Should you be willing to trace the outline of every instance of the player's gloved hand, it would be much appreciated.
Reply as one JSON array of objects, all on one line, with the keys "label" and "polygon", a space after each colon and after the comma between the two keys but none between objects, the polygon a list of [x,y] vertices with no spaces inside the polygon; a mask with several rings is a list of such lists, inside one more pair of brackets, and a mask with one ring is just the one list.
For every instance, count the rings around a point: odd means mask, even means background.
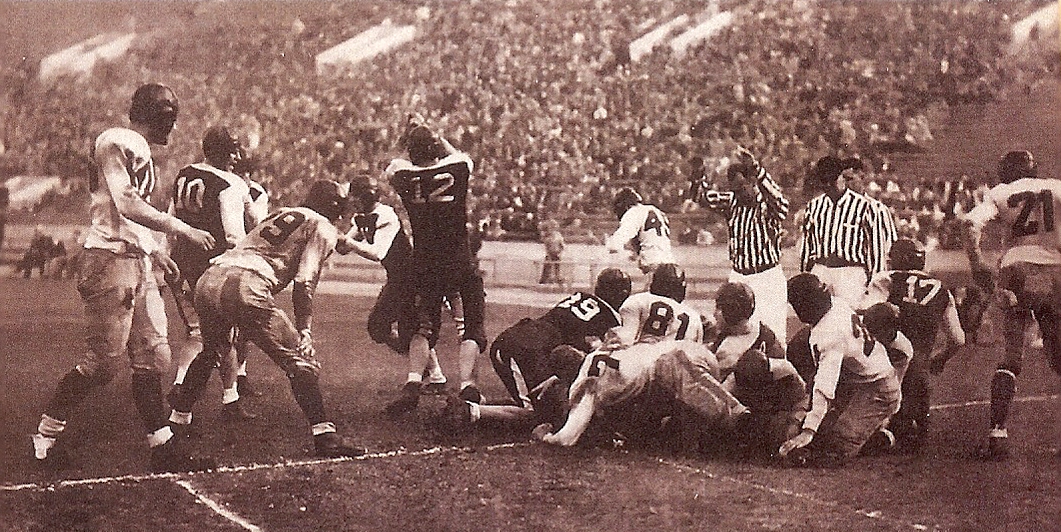
[{"label": "player's gloved hand", "polygon": [[784,457],[794,450],[805,447],[812,441],[815,433],[811,430],[807,429],[803,429],[800,433],[784,442],[779,449],[778,453],[780,457]]},{"label": "player's gloved hand", "polygon": [[[310,329],[303,329],[299,331],[299,339],[298,352],[300,356],[308,361],[316,362],[315,359],[315,350],[313,346],[312,337]],[[317,363],[318,369],[319,367],[319,363]]]},{"label": "player's gloved hand", "polygon": [[546,436],[552,433],[554,428],[551,423],[543,423],[536,426],[532,431],[532,436],[534,440],[539,441],[544,441]]},{"label": "player's gloved hand", "polygon": [[350,237],[341,233],[336,244],[335,251],[341,255],[346,255],[353,251],[354,248]]},{"label": "player's gloved hand", "polygon": [[209,232],[200,230],[189,226],[188,231],[182,234],[182,235],[192,243],[200,247],[204,250],[208,250],[213,249],[216,245],[216,241],[212,235]]}]

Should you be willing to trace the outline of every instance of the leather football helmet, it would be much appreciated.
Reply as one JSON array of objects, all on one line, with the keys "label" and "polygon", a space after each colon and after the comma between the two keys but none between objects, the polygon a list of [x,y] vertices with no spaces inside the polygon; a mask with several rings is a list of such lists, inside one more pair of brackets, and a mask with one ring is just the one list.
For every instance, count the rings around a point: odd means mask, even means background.
[{"label": "leather football helmet", "polygon": [[918,241],[907,238],[901,238],[894,242],[888,254],[889,262],[890,267],[895,270],[924,270],[926,263],[926,253],[924,248]]},{"label": "leather football helmet", "polygon": [[175,93],[167,86],[156,83],[149,83],[140,86],[133,95],[129,111],[129,120],[134,124],[146,126],[147,130],[145,135],[148,141],[154,144],[167,145],[169,135],[175,124],[178,116],[179,106]]},{"label": "leather football helmet", "polygon": [[720,287],[716,296],[716,306],[720,311],[727,325],[736,325],[750,318],[754,312],[755,306],[755,297],[750,287],[743,283],[735,283],[727,282]]},{"label": "leather football helmet", "polygon": [[649,289],[650,293],[657,295],[671,298],[678,302],[682,302],[686,296],[687,286],[686,275],[683,269],[676,264],[661,264],[654,272],[651,280]]},{"label": "leather football helmet", "polygon": [[643,203],[643,198],[636,190],[631,187],[622,187],[616,194],[613,200],[613,210],[617,218],[621,220],[624,214],[633,206]]},{"label": "leather football helmet", "polygon": [[367,213],[372,211],[380,197],[377,181],[371,176],[360,175],[353,178],[350,182],[349,196],[350,206],[356,211],[360,213]]},{"label": "leather football helmet", "polygon": [[606,302],[614,309],[619,309],[622,304],[630,295],[632,288],[632,281],[628,274],[617,268],[605,268],[597,277],[594,289],[594,294]]},{"label": "leather football helmet", "polygon": [[207,162],[216,168],[227,171],[232,171],[244,154],[240,142],[225,126],[214,126],[207,129],[202,140],[202,149]]},{"label": "leather football helmet", "polygon": [[832,306],[831,295],[827,288],[817,276],[811,273],[800,273],[789,279],[787,283],[787,293],[789,301],[801,322],[809,324],[816,324]]},{"label": "leather football helmet", "polygon": [[325,217],[333,223],[340,219],[345,212],[348,201],[348,195],[345,187],[334,180],[319,180],[312,184],[302,205],[315,211]]},{"label": "leather football helmet", "polygon": [[1006,183],[1010,183],[1022,178],[1033,178],[1037,177],[1037,165],[1031,152],[1022,150],[1018,151],[1011,151],[1004,155],[1001,159],[998,166],[998,177],[1001,182]]}]

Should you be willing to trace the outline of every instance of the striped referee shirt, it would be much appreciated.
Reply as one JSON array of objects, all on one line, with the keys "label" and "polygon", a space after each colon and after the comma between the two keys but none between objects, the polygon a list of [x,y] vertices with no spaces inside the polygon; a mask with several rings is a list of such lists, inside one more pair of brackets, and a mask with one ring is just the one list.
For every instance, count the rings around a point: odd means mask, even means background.
[{"label": "striped referee shirt", "polygon": [[782,223],[788,215],[789,204],[780,187],[763,168],[759,168],[757,176],[757,194],[754,202],[746,202],[738,201],[733,192],[705,191],[699,200],[701,205],[726,214],[729,235],[728,244],[728,253],[734,270],[744,275],[759,273],[777,265],[781,259],[780,242]]},{"label": "striped referee shirt", "polygon": [[889,207],[878,201],[848,189],[838,199],[834,201],[828,194],[822,194],[810,200],[806,206],[801,253],[801,271],[808,272],[816,262],[829,266],[862,265],[870,276],[885,269],[887,251],[898,236]]}]

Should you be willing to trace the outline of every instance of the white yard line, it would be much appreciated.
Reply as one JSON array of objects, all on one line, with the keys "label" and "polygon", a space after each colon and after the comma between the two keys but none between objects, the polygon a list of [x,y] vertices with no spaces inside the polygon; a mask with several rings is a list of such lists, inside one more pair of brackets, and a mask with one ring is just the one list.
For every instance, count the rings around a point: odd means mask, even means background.
[{"label": "white yard line", "polygon": [[221,504],[203,494],[193,487],[189,481],[185,480],[177,480],[175,483],[187,491],[192,495],[201,503],[205,505],[220,516],[248,531],[253,532],[262,532],[261,528],[226,508]]},{"label": "white yard line", "polygon": [[[947,410],[977,406],[983,406],[991,404],[989,400],[977,400],[957,403],[951,403],[931,406],[929,410]],[[1014,403],[1042,402],[1058,399],[1061,395],[1046,395],[1019,397],[1013,399]]]}]

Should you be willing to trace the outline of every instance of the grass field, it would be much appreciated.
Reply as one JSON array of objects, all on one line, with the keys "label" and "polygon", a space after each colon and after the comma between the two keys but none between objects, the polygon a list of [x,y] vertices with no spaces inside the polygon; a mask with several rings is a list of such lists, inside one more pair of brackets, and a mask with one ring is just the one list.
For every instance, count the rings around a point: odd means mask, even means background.
[{"label": "grass field", "polygon": [[[147,454],[131,402],[126,374],[83,404],[63,438],[72,455],[71,468],[52,473],[34,468],[29,441],[44,403],[83,345],[80,302],[70,281],[2,279],[0,286],[0,476],[0,531],[94,530],[473,530],[1056,530],[1061,520],[1061,460],[1054,459],[1057,380],[1038,354],[1028,357],[1011,423],[1015,455],[1006,463],[981,463],[968,456],[985,431],[987,386],[999,347],[979,344],[951,363],[936,385],[933,434],[923,455],[861,458],[843,470],[800,470],[710,456],[677,456],[653,449],[604,445],[558,450],[530,442],[524,434],[483,430],[454,439],[441,438],[430,427],[430,421],[443,400],[428,396],[416,413],[395,421],[381,415],[383,404],[396,397],[405,372],[402,359],[370,341],[363,329],[371,298],[331,293],[320,295],[315,318],[319,356],[325,364],[322,385],[328,409],[341,430],[368,447],[370,454],[358,460],[311,460],[307,430],[281,373],[263,355],[253,355],[250,374],[265,394],[251,402],[262,418],[243,425],[225,425],[219,418],[220,389],[215,378],[197,409],[198,436],[193,448],[217,457],[223,469],[199,474],[147,475]],[[541,309],[501,304],[501,291],[488,293],[488,333],[493,336],[523,316],[539,313]],[[501,398],[505,394],[484,357],[481,379],[486,397]],[[448,327],[440,347],[448,374],[455,373],[453,330]]]}]

